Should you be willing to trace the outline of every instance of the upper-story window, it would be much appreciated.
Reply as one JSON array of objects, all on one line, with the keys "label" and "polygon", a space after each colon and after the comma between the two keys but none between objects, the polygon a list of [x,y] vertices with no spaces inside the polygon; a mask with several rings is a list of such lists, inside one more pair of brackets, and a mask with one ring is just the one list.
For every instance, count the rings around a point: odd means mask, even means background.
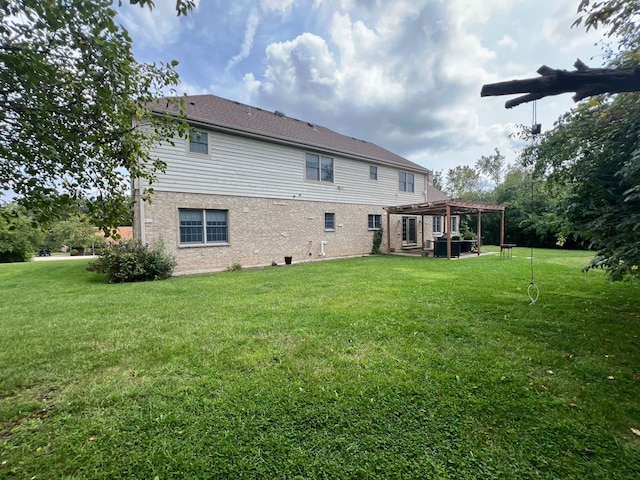
[{"label": "upper-story window", "polygon": [[189,153],[208,154],[208,133],[196,130],[191,130],[189,133]]},{"label": "upper-story window", "polygon": [[334,183],[334,163],[333,158],[314,154],[306,153],[306,171],[305,176],[306,180]]},{"label": "upper-story window", "polygon": [[378,170],[377,166],[370,166],[370,180],[377,180],[378,178]]},{"label": "upper-story window", "polygon": [[409,192],[414,193],[414,174],[403,172],[399,172],[399,191],[405,192]]}]

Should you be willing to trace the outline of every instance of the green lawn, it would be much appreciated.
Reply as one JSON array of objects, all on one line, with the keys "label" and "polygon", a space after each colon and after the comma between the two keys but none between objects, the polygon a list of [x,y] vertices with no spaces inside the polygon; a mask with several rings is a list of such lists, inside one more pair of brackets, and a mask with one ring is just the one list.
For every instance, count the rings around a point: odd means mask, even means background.
[{"label": "green lawn", "polygon": [[541,298],[532,306],[526,294],[530,279],[528,249],[515,248],[512,260],[501,260],[498,254],[459,260],[379,256],[173,279],[165,282],[110,285],[86,270],[86,260],[0,265],[0,478],[34,479],[135,478],[237,478],[632,479],[640,478],[640,438],[631,429],[640,429],[640,284],[608,283],[602,272],[580,272],[589,257],[585,252],[535,251],[534,267]]}]

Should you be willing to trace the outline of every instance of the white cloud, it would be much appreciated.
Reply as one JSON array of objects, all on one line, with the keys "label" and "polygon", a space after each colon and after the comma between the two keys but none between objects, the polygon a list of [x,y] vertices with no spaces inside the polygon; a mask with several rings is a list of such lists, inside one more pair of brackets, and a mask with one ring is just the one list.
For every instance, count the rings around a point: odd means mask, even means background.
[{"label": "white cloud", "polygon": [[244,37],[239,53],[233,56],[227,63],[225,69],[225,73],[229,71],[238,63],[249,56],[252,48],[255,35],[260,19],[256,9],[251,9],[246,25]]},{"label": "white cloud", "polygon": [[282,15],[285,15],[293,8],[294,0],[261,0],[260,2],[262,10],[268,12],[272,11],[274,12],[278,12]]},{"label": "white cloud", "polygon": [[333,58],[324,39],[314,34],[304,33],[293,40],[269,45],[266,52],[268,65],[264,74],[265,81],[262,86],[266,91],[279,97],[296,98],[300,101],[326,100],[331,99],[339,88],[336,66]]},{"label": "white cloud", "polygon": [[[179,39],[181,20],[185,17],[178,17],[175,8],[176,5],[175,0],[155,0],[153,9],[136,5],[129,5],[128,3],[119,9],[119,14],[125,27],[130,33],[143,41],[152,43],[156,48],[175,43]],[[199,0],[196,3],[196,10],[200,2]],[[195,14],[191,11],[190,15]]]},{"label": "white cloud", "polygon": [[[595,30],[591,30],[587,32],[581,27],[571,27],[576,18],[575,2],[569,2],[565,1],[557,4],[553,12],[544,20],[542,31],[542,38],[552,46],[563,52],[569,53],[575,51],[594,45],[601,39],[602,33]],[[590,59],[583,59],[586,63]]]},{"label": "white cloud", "polygon": [[[480,98],[482,84],[536,76],[535,70],[544,63],[557,68],[568,68],[598,37],[570,27],[574,19],[577,0],[540,0],[534,3],[524,0],[393,0],[237,0],[233,2],[202,2],[201,14],[191,14],[179,24],[174,12],[175,0],[157,0],[155,11],[128,6],[120,10],[134,19],[136,42],[165,46],[179,38],[176,46],[189,53],[183,57],[194,63],[190,70],[181,58],[180,71],[188,73],[189,84],[183,86],[192,94],[210,92],[265,108],[285,111],[288,115],[316,123],[355,137],[366,139],[431,168],[449,168],[459,162],[471,164],[497,147],[509,158],[519,146],[509,138],[517,123],[530,124],[530,106],[509,110],[504,109],[505,97]],[[568,94],[541,102],[540,114],[544,127],[551,127],[552,120],[573,105]],[[189,35],[178,36],[192,21],[196,26]]]},{"label": "white cloud", "polygon": [[513,50],[517,50],[518,48],[518,43],[510,36],[506,34],[504,34],[500,41],[498,43],[499,46]]}]

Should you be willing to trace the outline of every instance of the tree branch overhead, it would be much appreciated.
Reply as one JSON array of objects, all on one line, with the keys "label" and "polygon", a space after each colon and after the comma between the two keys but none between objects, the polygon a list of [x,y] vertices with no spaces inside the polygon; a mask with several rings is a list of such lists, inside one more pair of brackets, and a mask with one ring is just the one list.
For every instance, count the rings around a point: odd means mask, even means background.
[{"label": "tree branch overhead", "polygon": [[574,63],[575,71],[569,71],[551,68],[545,65],[541,66],[537,71],[540,77],[520,80],[515,80],[483,85],[481,92],[481,97],[507,95],[522,93],[526,94],[506,102],[504,107],[509,108],[549,96],[565,93],[574,92],[573,98],[576,102],[590,96],[605,93],[616,93],[640,91],[640,67],[615,69],[597,68],[590,68],[579,59]]}]

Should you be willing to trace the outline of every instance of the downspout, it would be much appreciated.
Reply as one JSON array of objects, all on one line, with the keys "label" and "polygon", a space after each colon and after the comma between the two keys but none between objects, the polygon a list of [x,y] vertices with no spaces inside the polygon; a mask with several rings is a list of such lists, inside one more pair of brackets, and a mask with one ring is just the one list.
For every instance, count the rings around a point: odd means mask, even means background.
[{"label": "downspout", "polygon": [[142,197],[142,180],[138,178],[134,180],[133,185],[135,207],[138,211],[139,231],[139,239],[143,246],[146,242],[145,217],[144,201]]}]

